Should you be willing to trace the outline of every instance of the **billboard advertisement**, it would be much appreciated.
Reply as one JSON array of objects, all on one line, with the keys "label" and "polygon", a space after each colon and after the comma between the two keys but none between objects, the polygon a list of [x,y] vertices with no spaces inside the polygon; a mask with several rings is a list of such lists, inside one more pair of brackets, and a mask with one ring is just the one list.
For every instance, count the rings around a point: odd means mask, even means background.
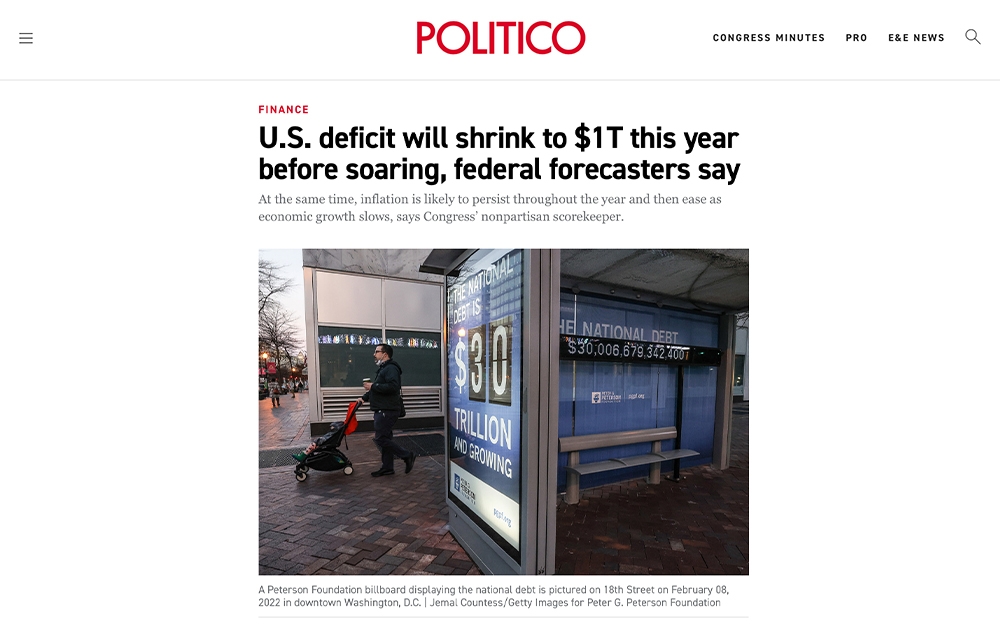
[{"label": "billboard advertisement", "polygon": [[520,562],[522,387],[524,256],[521,250],[481,250],[466,260],[457,277],[448,277],[447,306],[448,394],[448,498],[515,561]]}]

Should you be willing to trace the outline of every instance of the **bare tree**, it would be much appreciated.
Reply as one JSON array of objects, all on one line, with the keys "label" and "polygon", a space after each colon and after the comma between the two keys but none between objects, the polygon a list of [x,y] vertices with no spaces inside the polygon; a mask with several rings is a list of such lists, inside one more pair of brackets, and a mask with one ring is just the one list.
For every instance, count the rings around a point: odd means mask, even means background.
[{"label": "bare tree", "polygon": [[272,302],[259,313],[259,343],[258,347],[261,352],[267,352],[273,355],[279,371],[285,366],[290,369],[292,362],[292,354],[301,350],[303,346],[296,334],[295,323],[297,319],[276,302]]},{"label": "bare tree", "polygon": [[265,310],[278,305],[275,296],[288,290],[294,285],[294,280],[280,276],[280,270],[284,268],[268,260],[259,259],[258,293],[259,305],[259,315],[263,314]]},{"label": "bare tree", "polygon": [[741,329],[749,327],[749,311],[744,311],[736,314],[736,327]]}]

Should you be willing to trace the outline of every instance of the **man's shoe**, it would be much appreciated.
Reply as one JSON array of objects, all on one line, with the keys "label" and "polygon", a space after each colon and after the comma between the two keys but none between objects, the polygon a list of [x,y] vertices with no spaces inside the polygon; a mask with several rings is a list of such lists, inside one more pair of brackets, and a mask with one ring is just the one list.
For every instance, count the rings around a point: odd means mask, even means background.
[{"label": "man's shoe", "polygon": [[378,477],[386,475],[394,475],[394,469],[388,469],[382,468],[378,470],[371,473],[372,477]]},{"label": "man's shoe", "polygon": [[406,474],[410,473],[414,465],[415,460],[417,456],[415,452],[411,452],[410,456],[404,460],[405,464],[405,472]]}]

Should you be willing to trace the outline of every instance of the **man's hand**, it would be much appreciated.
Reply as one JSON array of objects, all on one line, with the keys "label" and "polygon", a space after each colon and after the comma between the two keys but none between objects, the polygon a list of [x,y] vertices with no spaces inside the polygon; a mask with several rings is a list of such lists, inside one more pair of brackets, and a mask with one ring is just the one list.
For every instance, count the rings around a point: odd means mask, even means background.
[{"label": "man's hand", "polygon": [[359,407],[364,405],[364,401],[363,399],[359,397],[357,400],[358,405]]},{"label": "man's hand", "polygon": [[366,391],[370,391],[372,386],[372,383],[370,382],[364,382],[363,385]]}]

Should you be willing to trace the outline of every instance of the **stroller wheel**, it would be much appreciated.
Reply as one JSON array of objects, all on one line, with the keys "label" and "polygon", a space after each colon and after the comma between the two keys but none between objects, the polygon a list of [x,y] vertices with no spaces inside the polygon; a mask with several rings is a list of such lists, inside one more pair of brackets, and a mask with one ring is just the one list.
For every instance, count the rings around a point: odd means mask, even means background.
[{"label": "stroller wheel", "polygon": [[353,472],[353,468],[350,464],[343,469],[344,474],[347,475],[351,475]]},{"label": "stroller wheel", "polygon": [[308,475],[305,471],[302,471],[296,470],[295,473],[296,480],[300,482],[304,481],[307,479]]}]

